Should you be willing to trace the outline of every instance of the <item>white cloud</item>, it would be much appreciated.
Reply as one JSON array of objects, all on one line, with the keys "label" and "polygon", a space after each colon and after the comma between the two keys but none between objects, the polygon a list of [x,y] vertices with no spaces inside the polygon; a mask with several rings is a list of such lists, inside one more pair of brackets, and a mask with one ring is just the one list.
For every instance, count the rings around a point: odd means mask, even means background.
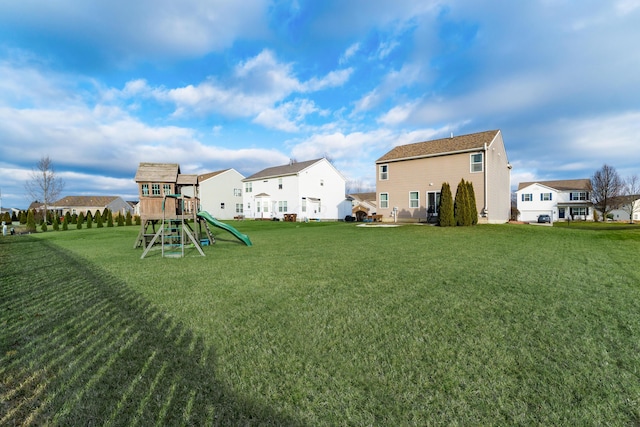
[{"label": "white cloud", "polygon": [[168,101],[176,104],[175,116],[179,116],[193,112],[199,114],[216,113],[228,117],[253,117],[255,123],[266,125],[270,128],[278,128],[289,131],[297,130],[296,122],[282,119],[288,117],[293,105],[297,105],[299,112],[301,107],[308,108],[313,102],[301,103],[297,101],[277,105],[296,93],[307,93],[320,91],[328,88],[342,86],[350,77],[352,69],[335,70],[320,78],[314,77],[302,83],[294,74],[293,65],[279,62],[271,50],[263,50],[260,54],[236,65],[232,76],[225,81],[211,78],[199,84],[170,89],[148,87],[144,81],[137,80],[127,83],[121,93],[125,94],[142,92],[161,101]]},{"label": "white cloud", "polygon": [[355,102],[354,113],[372,110],[384,102],[390,99],[395,100],[397,92],[402,89],[410,87],[422,78],[423,71],[421,65],[410,63],[405,65],[399,70],[393,70],[386,74],[379,85]]},{"label": "white cloud", "polygon": [[640,159],[640,145],[637,140],[640,133],[640,110],[636,110],[613,114],[608,114],[603,116],[587,117],[575,120],[563,120],[557,123],[560,132],[566,139],[566,154],[579,152],[582,158],[597,162],[609,162],[620,165],[638,164],[636,160]]},{"label": "white cloud", "polygon": [[82,1],[67,2],[66,6],[56,2],[43,2],[32,0],[17,1],[4,4],[0,25],[14,26],[15,22],[21,22],[20,29],[26,32],[37,30],[41,37],[54,39],[59,43],[80,48],[88,45],[117,61],[125,61],[131,58],[181,58],[199,55],[231,46],[238,37],[249,38],[259,38],[268,34],[267,19],[269,4],[264,0],[250,0],[239,2],[230,2],[222,0],[185,0],[178,3],[171,0],[141,0],[134,2],[127,2],[123,0],[86,2]]},{"label": "white cloud", "polygon": [[339,62],[341,65],[347,63],[360,49],[360,43],[356,42],[348,47],[341,57],[340,56]]}]

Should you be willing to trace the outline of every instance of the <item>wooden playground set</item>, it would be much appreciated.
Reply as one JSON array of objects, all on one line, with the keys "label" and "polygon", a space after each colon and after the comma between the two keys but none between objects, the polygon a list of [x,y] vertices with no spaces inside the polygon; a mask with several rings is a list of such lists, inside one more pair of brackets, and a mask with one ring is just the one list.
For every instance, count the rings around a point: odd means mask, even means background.
[{"label": "wooden playground set", "polygon": [[198,175],[181,174],[179,164],[153,163],[140,163],[135,178],[139,190],[141,227],[133,248],[144,247],[142,259],[153,249],[160,249],[163,257],[185,257],[185,248],[195,248],[201,256],[206,256],[201,246],[216,243],[210,225],[228,231],[247,246],[252,245],[249,237],[241,233],[233,227],[214,218],[207,211],[200,211]]}]

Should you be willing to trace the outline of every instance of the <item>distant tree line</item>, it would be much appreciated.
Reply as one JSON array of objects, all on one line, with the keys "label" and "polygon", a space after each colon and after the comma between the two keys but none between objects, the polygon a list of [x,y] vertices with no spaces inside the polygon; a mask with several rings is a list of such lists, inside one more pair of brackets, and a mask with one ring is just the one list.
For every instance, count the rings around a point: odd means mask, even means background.
[{"label": "distant tree line", "polygon": [[76,225],[76,229],[92,228],[95,223],[97,228],[102,228],[106,225],[107,227],[122,226],[130,226],[134,224],[140,225],[140,218],[136,214],[135,216],[128,212],[124,215],[119,211],[115,217],[115,221],[111,210],[105,208],[103,211],[97,210],[93,214],[89,211],[86,215],[82,212],[78,214],[68,212],[60,218],[51,211],[47,212],[46,219],[42,210],[31,209],[17,213],[12,216],[7,213],[4,214],[4,221],[8,224],[16,221],[25,226],[25,231],[34,233],[39,226],[40,231],[45,232],[49,230],[49,224],[54,231],[67,231],[70,224]]}]

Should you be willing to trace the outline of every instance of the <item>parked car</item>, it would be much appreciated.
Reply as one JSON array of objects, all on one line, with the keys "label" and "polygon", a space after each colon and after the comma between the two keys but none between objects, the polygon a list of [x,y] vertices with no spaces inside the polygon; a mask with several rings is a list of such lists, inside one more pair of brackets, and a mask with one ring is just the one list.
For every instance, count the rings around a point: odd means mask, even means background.
[{"label": "parked car", "polygon": [[537,221],[539,223],[551,223],[551,219],[549,215],[543,214],[544,215],[539,215]]}]

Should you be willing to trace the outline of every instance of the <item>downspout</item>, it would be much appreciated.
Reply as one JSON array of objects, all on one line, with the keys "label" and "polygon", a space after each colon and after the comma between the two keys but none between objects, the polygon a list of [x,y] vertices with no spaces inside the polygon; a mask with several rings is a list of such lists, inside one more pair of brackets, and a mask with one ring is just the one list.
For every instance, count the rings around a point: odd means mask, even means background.
[{"label": "downspout", "polygon": [[487,159],[488,147],[486,141],[484,144],[484,170],[484,210],[484,216],[488,218],[488,175],[487,166],[488,164]]}]

